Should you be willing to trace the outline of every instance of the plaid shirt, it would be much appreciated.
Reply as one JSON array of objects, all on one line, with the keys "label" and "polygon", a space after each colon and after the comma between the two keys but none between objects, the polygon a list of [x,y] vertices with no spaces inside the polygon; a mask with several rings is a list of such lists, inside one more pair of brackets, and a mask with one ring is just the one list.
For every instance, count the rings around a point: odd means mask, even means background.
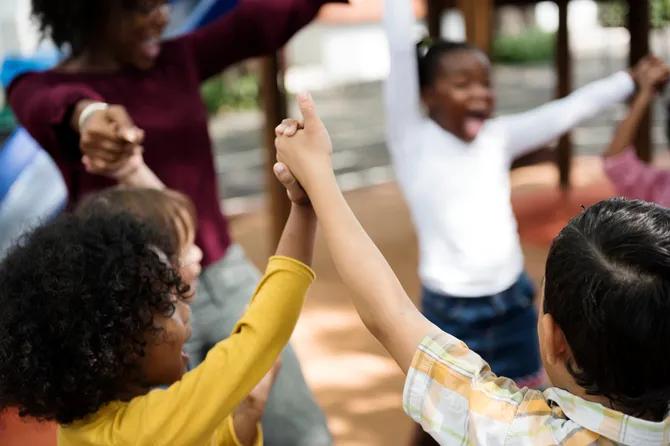
[{"label": "plaid shirt", "polygon": [[670,417],[657,423],[631,417],[596,403],[589,402],[558,388],[551,388],[543,392],[518,388],[513,381],[495,376],[486,362],[459,340],[445,333],[439,333],[425,338],[419,347],[407,376],[404,392],[404,410],[442,445],[563,445],[567,446],[586,445],[670,445]]}]

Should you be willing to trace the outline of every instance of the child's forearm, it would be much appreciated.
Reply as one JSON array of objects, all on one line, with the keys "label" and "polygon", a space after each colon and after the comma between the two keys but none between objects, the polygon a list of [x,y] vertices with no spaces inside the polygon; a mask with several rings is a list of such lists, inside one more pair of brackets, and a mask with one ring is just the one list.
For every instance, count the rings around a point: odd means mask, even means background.
[{"label": "child's forearm", "polygon": [[143,162],[139,167],[128,174],[118,179],[119,184],[131,187],[154,189],[164,189],[165,185],[147,165]]},{"label": "child's forearm", "polygon": [[379,340],[399,364],[404,372],[408,369],[419,341],[434,328],[419,312],[410,300],[392,269],[358,221],[339,190],[333,174],[319,175],[308,191],[333,260],[342,279],[354,292],[353,301],[362,320],[371,333]]},{"label": "child's forearm", "polygon": [[654,96],[654,92],[648,89],[642,89],[635,98],[630,108],[627,116],[618,127],[613,138],[604,155],[606,157],[614,156],[619,154],[629,147],[631,147],[638,132],[640,124]]},{"label": "child's forearm", "polygon": [[303,205],[291,204],[291,210],[276,250],[276,255],[290,257],[300,261],[307,265],[311,265],[313,253],[314,240],[316,227],[316,219],[313,208],[308,205]]},{"label": "child's forearm", "polygon": [[257,413],[253,411],[247,410],[243,407],[239,407],[233,415],[233,424],[236,437],[243,446],[252,446],[257,443],[258,427],[263,413]]}]

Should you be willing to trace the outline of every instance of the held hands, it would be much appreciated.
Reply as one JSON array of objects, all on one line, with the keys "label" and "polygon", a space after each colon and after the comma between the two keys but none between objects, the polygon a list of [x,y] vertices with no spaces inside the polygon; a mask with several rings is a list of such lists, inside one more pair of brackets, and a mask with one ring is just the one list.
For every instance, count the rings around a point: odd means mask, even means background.
[{"label": "held hands", "polygon": [[[124,107],[115,105],[97,109],[79,123],[80,143],[83,156],[82,160],[88,172],[106,176],[119,180],[135,171],[144,164],[142,155],[143,149],[144,131],[135,126]],[[86,108],[85,105],[80,111],[81,115]]]},{"label": "held hands", "polygon": [[632,75],[641,92],[654,93],[663,90],[670,79],[670,67],[657,57],[650,54],[638,62],[632,71]]},{"label": "held hands", "polygon": [[[287,189],[293,202],[299,193],[296,189],[291,190],[288,186],[297,180],[305,189],[309,193],[312,186],[322,178],[325,174],[332,173],[332,164],[331,160],[332,148],[330,137],[327,130],[316,112],[314,102],[310,95],[301,94],[298,98],[298,102],[303,118],[302,122],[288,119],[283,121],[275,130],[276,134],[275,144],[277,151],[277,159],[279,163],[275,167],[275,173],[280,181]],[[291,171],[282,173],[282,167],[287,167]]]}]

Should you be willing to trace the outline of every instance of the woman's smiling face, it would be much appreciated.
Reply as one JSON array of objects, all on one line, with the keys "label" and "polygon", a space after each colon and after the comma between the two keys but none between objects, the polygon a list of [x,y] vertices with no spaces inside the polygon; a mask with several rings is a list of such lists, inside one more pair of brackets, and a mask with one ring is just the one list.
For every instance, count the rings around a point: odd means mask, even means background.
[{"label": "woman's smiling face", "polygon": [[130,2],[122,2],[114,8],[106,25],[102,42],[107,49],[112,53],[117,61],[124,65],[129,65],[140,70],[146,70],[153,67],[161,51],[161,41],[162,35],[170,19],[170,8],[167,0],[137,0]]}]

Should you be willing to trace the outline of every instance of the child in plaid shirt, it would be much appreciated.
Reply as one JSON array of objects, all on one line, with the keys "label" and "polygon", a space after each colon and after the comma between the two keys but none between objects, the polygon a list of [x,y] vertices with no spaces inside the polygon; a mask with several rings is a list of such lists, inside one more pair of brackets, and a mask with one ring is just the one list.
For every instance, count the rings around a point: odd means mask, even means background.
[{"label": "child in plaid shirt", "polygon": [[389,265],[362,228],[338,188],[331,166],[331,142],[309,96],[299,97],[304,122],[285,120],[277,129],[278,160],[293,173],[309,195],[339,273],[352,290],[354,303],[366,326],[385,347],[407,375],[403,398],[405,411],[442,445],[482,444],[487,445],[670,445],[670,420],[667,416],[670,392],[670,210],[639,201],[613,199],[600,202],[573,219],[554,240],[547,261],[541,314],[538,325],[542,361],[553,386],[543,392],[517,387],[513,381],[494,375],[485,361],[457,339],[434,326],[414,306]]}]

